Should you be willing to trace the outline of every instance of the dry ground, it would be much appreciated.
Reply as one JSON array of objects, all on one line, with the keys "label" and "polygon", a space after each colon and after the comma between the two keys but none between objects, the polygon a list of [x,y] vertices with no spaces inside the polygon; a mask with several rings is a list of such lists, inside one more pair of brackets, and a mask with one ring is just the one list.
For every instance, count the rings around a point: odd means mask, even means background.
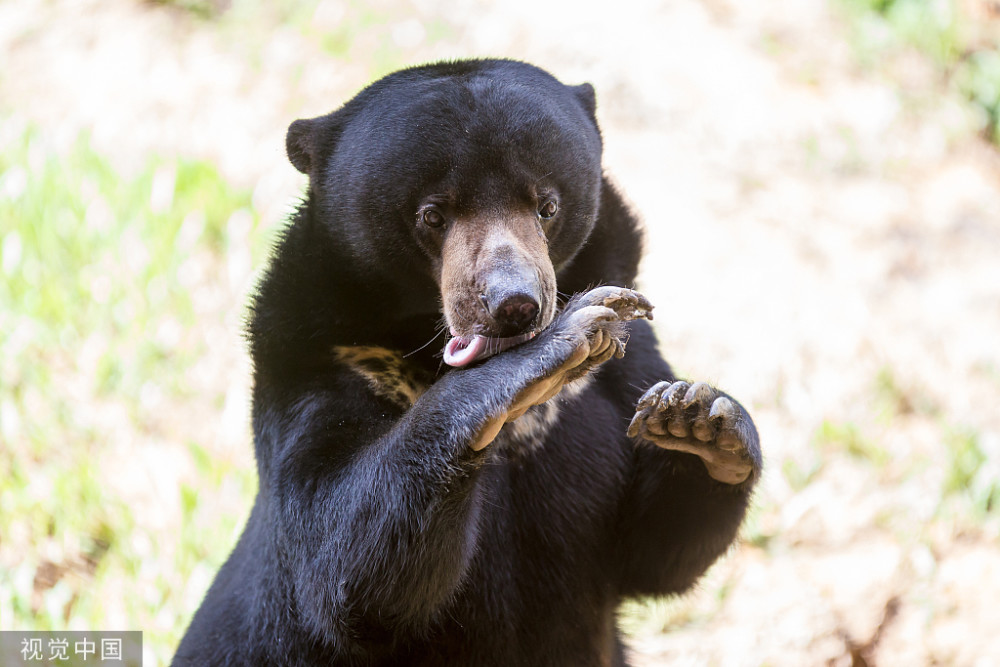
[{"label": "dry ground", "polygon": [[[380,0],[372,4],[326,2],[291,21],[264,6],[237,24],[196,21],[183,12],[121,0],[98,2],[15,0],[0,4],[0,104],[57,136],[92,130],[94,144],[126,171],[150,154],[195,156],[213,161],[233,183],[254,189],[254,205],[267,225],[277,227],[303,182],[283,158],[283,130],[292,119],[330,111],[386,67],[448,57],[499,55],[532,60],[568,82],[593,82],[606,141],[606,166],[648,224],[650,244],[640,287],[656,304],[663,350],[683,375],[716,382],[750,406],[762,434],[768,467],[743,544],[709,573],[700,590],[678,603],[631,608],[626,615],[637,665],[1000,665],[1000,522],[984,505],[1000,474],[1000,170],[997,150],[977,138],[973,113],[946,89],[934,67],[916,54],[896,53],[891,62],[860,66],[848,27],[828,2],[636,1],[585,9],[581,3],[517,0],[502,3]],[[169,404],[154,437],[130,436],[127,423],[114,432],[142,449],[109,484],[143,511],[167,542],[181,518],[173,487],[189,465],[171,446],[212,423],[211,451],[249,469],[252,463],[245,427],[246,364],[239,342],[239,321],[254,267],[237,252],[199,294],[206,311],[220,313],[204,336],[213,341],[195,385],[234,397],[221,417],[205,406],[197,416],[168,413],[191,405]],[[332,49],[322,37],[353,25],[358,35]],[[247,511],[221,492],[215,502],[226,511]],[[195,571],[193,600],[212,574]],[[977,450],[972,467],[962,465],[963,447]]]}]

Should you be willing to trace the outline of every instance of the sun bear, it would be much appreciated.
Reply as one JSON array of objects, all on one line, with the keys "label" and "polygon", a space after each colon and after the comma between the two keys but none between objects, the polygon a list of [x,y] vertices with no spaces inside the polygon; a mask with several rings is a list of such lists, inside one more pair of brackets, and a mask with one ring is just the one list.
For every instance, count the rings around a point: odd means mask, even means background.
[{"label": "sun bear", "polygon": [[254,370],[252,415],[259,489],[248,523],[182,639],[173,665],[526,665],[625,665],[626,657],[615,614],[623,599],[685,592],[734,541],[762,466],[758,435],[749,414],[735,399],[705,383],[679,381],[659,353],[650,323],[654,305],[633,289],[641,251],[641,227],[602,170],[602,144],[591,85],[567,86],[537,67],[511,60],[470,60],[407,68],[383,78],[328,115],[292,123],[287,134],[287,157],[309,180],[307,195],[284,230],[251,303],[247,332]]}]

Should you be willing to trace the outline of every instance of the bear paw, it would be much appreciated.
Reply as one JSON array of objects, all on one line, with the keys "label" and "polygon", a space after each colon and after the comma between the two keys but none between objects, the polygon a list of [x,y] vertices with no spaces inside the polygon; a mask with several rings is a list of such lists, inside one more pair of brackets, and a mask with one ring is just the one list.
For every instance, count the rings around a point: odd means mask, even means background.
[{"label": "bear paw", "polygon": [[626,339],[624,322],[640,318],[652,319],[652,305],[643,295],[630,289],[611,286],[603,286],[591,290],[569,302],[563,314],[562,335],[574,342],[574,351],[559,369],[568,374],[567,381],[573,380],[613,357],[620,358],[624,356]]},{"label": "bear paw", "polygon": [[532,406],[544,403],[560,392],[565,385],[584,376],[590,371],[614,356],[620,358],[624,355],[626,336],[625,321],[642,318],[652,319],[652,305],[643,295],[627,288],[604,286],[589,291],[572,299],[547,332],[534,343],[545,351],[540,356],[548,356],[547,368],[516,396],[508,412],[507,420],[516,419]]},{"label": "bear paw", "polygon": [[712,478],[728,484],[740,484],[749,478],[755,467],[753,452],[757,449],[757,437],[749,416],[742,406],[706,383],[700,382],[692,384],[682,381],[657,383],[640,398],[627,433],[631,437],[640,437],[666,449],[691,453],[701,458]]}]

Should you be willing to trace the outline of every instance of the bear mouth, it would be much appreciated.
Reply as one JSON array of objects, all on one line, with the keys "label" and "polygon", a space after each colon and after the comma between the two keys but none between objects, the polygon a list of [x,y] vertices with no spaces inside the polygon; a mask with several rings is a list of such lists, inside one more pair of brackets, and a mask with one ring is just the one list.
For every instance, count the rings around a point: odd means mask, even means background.
[{"label": "bear mouth", "polygon": [[538,334],[534,331],[511,337],[495,337],[479,335],[461,336],[452,328],[452,336],[445,345],[443,354],[444,362],[450,366],[461,367],[492,356],[531,339]]}]

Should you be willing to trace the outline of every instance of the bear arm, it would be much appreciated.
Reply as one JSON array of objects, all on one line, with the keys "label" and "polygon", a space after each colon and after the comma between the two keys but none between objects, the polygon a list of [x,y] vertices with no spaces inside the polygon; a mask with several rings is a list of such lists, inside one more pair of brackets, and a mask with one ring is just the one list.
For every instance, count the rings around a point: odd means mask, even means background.
[{"label": "bear arm", "polygon": [[478,474],[491,449],[481,447],[483,436],[498,419],[504,422],[538,383],[572,348],[566,341],[541,341],[532,349],[514,349],[466,369],[451,371],[420,392],[408,409],[376,387],[376,383],[340,363],[326,377],[298,383],[300,398],[290,399],[292,391],[258,385],[257,405],[271,406],[267,424],[282,424],[278,431],[258,428],[258,459],[262,461],[261,476],[273,490],[280,542],[290,565],[296,609],[314,633],[336,642],[382,644],[387,636],[425,627],[457,589],[475,552],[480,501]]},{"label": "bear arm", "polygon": [[[689,589],[712,563],[729,548],[736,536],[749,504],[760,466],[759,444],[755,449],[757,473],[741,484],[726,484],[712,478],[702,460],[693,454],[665,449],[638,438],[630,438],[622,444],[631,451],[631,462],[618,512],[615,560],[621,593],[625,597],[675,594]],[[623,423],[631,418],[644,391],[662,381],[672,381],[676,378],[670,366],[660,355],[654,333],[650,325],[642,321],[632,324],[628,352],[620,362],[605,369],[601,381],[616,388],[612,393],[619,399]]]},{"label": "bear arm", "polygon": [[678,594],[689,589],[697,580],[730,546],[736,538],[751,497],[752,483],[731,486],[712,479],[699,458],[689,453],[664,450],[647,443],[634,444],[632,477],[620,511],[618,548],[621,594],[626,597]]}]

